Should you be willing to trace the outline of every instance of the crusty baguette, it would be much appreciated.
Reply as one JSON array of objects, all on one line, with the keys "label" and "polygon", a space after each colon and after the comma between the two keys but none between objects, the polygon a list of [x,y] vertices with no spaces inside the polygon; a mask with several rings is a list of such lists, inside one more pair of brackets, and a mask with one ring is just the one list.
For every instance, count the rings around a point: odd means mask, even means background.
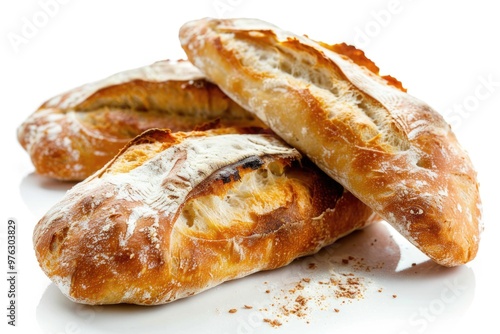
[{"label": "crusty baguette", "polygon": [[18,127],[18,140],[29,155],[38,174],[62,180],[80,181],[89,176],[107,163],[130,140],[149,128],[168,128],[174,131],[189,131],[205,123],[219,119],[222,125],[239,125],[243,126],[262,125],[256,117],[241,108],[223,94],[217,86],[206,81],[200,71],[187,61],[171,61],[165,60],[143,67],[119,73],[99,81],[87,84],[55,97],[46,102]]},{"label": "crusty baguette", "polygon": [[474,258],[477,252],[482,229],[480,196],[476,173],[468,156],[441,115],[423,102],[394,86],[392,80],[381,77],[326,45],[286,31],[266,22],[250,19],[219,20],[207,18],[186,23],[180,30],[181,43],[190,60],[228,95],[246,109],[254,113],[277,134],[312,160],[322,169],[380,215],[433,260],[445,266],[454,266],[466,263]]},{"label": "crusty baguette", "polygon": [[88,304],[132,303],[149,305],[166,303],[195,294],[228,280],[245,276],[257,271],[285,266],[297,257],[313,253],[343,236],[377,220],[377,216],[365,205],[275,135],[232,128],[205,131],[171,133],[167,130],[151,129],[136,138],[100,171],[75,186],[36,225],[33,238],[36,255],[42,269],[71,300]]}]

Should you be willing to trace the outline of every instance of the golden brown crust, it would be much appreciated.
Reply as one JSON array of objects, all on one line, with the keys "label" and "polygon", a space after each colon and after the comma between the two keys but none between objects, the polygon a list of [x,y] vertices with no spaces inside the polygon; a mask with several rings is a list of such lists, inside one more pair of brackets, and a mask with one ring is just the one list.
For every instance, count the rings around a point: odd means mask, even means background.
[{"label": "golden brown crust", "polygon": [[436,111],[423,102],[405,93],[403,88],[390,78],[378,76],[378,68],[355,52],[357,60],[352,62],[346,55],[351,51],[342,46],[339,50],[316,42],[306,37],[294,35],[265,22],[249,19],[220,20],[205,19],[187,23],[181,28],[180,39],[189,59],[229,96],[245,108],[254,113],[284,140],[304,153],[329,175],[371,207],[432,259],[446,267],[463,264],[473,259],[477,252],[482,226],[480,221],[481,207],[476,173],[467,154],[460,146],[450,127]]},{"label": "golden brown crust", "polygon": [[[379,76],[379,67],[371,60],[366,57],[363,51],[351,45],[344,43],[332,44],[328,44],[320,41],[316,41],[319,45],[336,53],[345,56],[358,65],[366,68],[370,71]],[[380,76],[387,81],[387,84],[391,85],[404,92],[408,91],[403,86],[401,82],[395,78],[389,75]]]},{"label": "golden brown crust", "polygon": [[39,221],[35,229],[33,239],[37,258],[43,270],[71,300],[89,304],[131,303],[152,305],[166,303],[195,294],[228,280],[245,276],[257,271],[285,266],[297,257],[313,253],[339,238],[377,220],[371,210],[275,135],[245,129],[225,128],[205,132],[177,133],[156,129],[147,131],[132,142],[99,172],[77,185]]},{"label": "golden brown crust", "polygon": [[243,126],[262,125],[255,117],[244,110],[223,94],[217,86],[205,80],[202,74],[187,61],[169,61],[165,60],[140,68],[119,73],[100,81],[87,84],[55,97],[46,102],[20,125],[18,132],[18,140],[28,153],[38,174],[62,180],[81,181],[103,166],[131,139],[148,129],[155,128],[167,128],[173,131],[188,131],[219,118],[221,126],[239,125]]}]

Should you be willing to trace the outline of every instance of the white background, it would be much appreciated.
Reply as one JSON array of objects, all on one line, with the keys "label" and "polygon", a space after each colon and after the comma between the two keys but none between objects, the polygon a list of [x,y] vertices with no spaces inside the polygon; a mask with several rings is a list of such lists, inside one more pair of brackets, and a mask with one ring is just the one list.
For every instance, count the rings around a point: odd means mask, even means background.
[{"label": "white background", "polygon": [[[24,1],[2,1],[0,8],[0,85],[2,112],[1,128],[2,158],[0,162],[1,192],[0,266],[2,278],[7,276],[7,220],[16,219],[18,244],[17,327],[7,326],[7,280],[0,279],[1,333],[21,333],[193,332],[238,333],[268,332],[272,333],[365,331],[387,333],[477,332],[480,325],[487,332],[498,332],[497,305],[499,299],[497,270],[498,260],[499,213],[496,192],[500,185],[495,157],[500,143],[498,136],[500,97],[500,55],[498,37],[500,18],[493,1],[433,1],[427,0],[325,1],[217,0],[195,1],[128,1],[28,0]],[[384,293],[366,293],[365,298],[342,307],[339,313],[310,310],[309,323],[292,319],[276,329],[262,322],[263,315],[257,312],[228,315],[227,309],[259,298],[257,291],[264,281],[287,284],[285,276],[297,269],[300,262],[275,273],[264,273],[226,284],[195,297],[160,307],[83,307],[67,301],[39,269],[32,249],[31,236],[34,225],[71,185],[52,181],[35,175],[29,159],[16,140],[16,127],[48,98],[74,87],[128,69],[149,64],[157,60],[185,58],[178,41],[178,29],[185,21],[206,17],[254,17],[269,21],[288,30],[330,43],[345,42],[359,46],[380,67],[383,74],[390,74],[402,81],[408,92],[429,103],[451,122],[460,141],[473,160],[481,183],[485,229],[477,259],[460,268],[444,269],[431,263],[390,229],[382,225],[342,241],[328,253],[335,258],[355,253],[371,261],[386,256],[385,267],[366,276],[371,282],[368,288],[384,287]],[[387,243],[374,254],[357,246],[371,237],[371,232]],[[411,274],[407,274],[408,263],[419,263]]]}]

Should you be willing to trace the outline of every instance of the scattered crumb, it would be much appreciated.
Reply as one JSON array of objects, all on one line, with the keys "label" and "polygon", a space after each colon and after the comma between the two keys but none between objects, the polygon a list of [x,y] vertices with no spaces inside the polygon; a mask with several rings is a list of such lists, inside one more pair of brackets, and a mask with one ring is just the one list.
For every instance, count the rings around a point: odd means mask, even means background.
[{"label": "scattered crumb", "polygon": [[[263,313],[263,321],[273,327],[279,327],[293,319],[299,319],[308,325],[312,321],[311,316],[318,311],[332,312],[339,313],[343,306],[364,298],[370,278],[364,277],[363,273],[382,268],[385,262],[367,263],[364,258],[352,256],[335,257],[334,260],[330,257],[324,262],[321,257],[318,262],[303,262],[305,271],[296,273],[292,276],[285,279],[281,288],[273,283],[263,282],[265,286],[261,293],[267,294],[266,303],[257,305],[249,303],[242,306],[240,310],[247,310],[254,309]],[[313,279],[308,275],[308,270],[318,270]],[[373,290],[381,293],[385,290],[381,287]],[[237,308],[229,309],[229,313],[237,313]],[[397,298],[397,294],[393,294],[391,298]],[[375,238],[372,242],[378,242]]]},{"label": "scattered crumb", "polygon": [[416,263],[412,263],[411,265],[412,267],[416,266]]},{"label": "scattered crumb", "polygon": [[349,299],[362,298],[364,289],[362,282],[364,280],[360,277],[356,277],[352,272],[347,274],[342,274],[337,277],[331,277],[329,282],[333,285],[337,287],[337,289],[335,292],[335,298],[347,298]]},{"label": "scattered crumb", "polygon": [[[345,272],[345,268],[338,272],[330,270],[324,272],[322,279],[314,280],[309,277],[301,278],[273,294],[269,310],[270,312],[264,321],[268,323],[272,326],[277,326],[271,319],[279,319],[280,326],[291,318],[297,318],[302,320],[306,323],[310,323],[310,316],[314,310],[328,311],[333,309],[336,313],[340,312],[339,308],[334,306],[343,305],[364,298],[364,293],[366,289],[366,283],[365,278],[350,271]],[[363,272],[366,266],[362,264],[363,259],[359,259],[349,256],[344,259],[357,268],[362,268]],[[267,289],[265,293],[271,293]]]},{"label": "scattered crumb", "polygon": [[275,319],[274,320],[266,318],[265,317],[264,322],[270,323],[269,324],[274,327],[278,327],[282,325],[283,324],[279,321]]}]

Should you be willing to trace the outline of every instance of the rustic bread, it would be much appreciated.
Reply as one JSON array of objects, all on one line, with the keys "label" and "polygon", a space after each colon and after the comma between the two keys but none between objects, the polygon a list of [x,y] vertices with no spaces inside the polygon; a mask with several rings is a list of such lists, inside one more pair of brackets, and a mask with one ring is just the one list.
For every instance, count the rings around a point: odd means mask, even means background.
[{"label": "rustic bread", "polygon": [[285,266],[297,257],[313,253],[343,236],[377,220],[376,215],[366,206],[283,141],[271,133],[262,133],[249,129],[223,128],[204,132],[172,133],[167,130],[151,129],[136,138],[102,169],[89,178],[77,184],[36,225],[33,238],[37,258],[42,269],[72,301],[89,304],[133,303],[150,305],[166,303],[195,294],[228,280],[239,278],[255,272]]},{"label": "rustic bread", "polygon": [[188,131],[218,118],[223,126],[239,125],[243,126],[262,125],[256,117],[241,108],[227,97],[213,84],[207,82],[201,72],[187,61],[173,61],[165,60],[143,67],[118,73],[105,79],[87,84],[55,97],[46,102],[18,127],[18,139],[22,146],[28,153],[38,174],[62,180],[80,181],[94,173],[118,153],[127,142],[147,129],[156,128],[168,128],[174,131]]},{"label": "rustic bread", "polygon": [[441,115],[425,103],[407,93],[390,78],[380,76],[368,66],[362,66],[326,44],[316,42],[305,36],[299,36],[263,21],[251,19],[231,19],[221,20],[206,18],[186,23],[180,30],[180,40],[189,60],[236,102],[257,116],[289,144],[305,154],[323,170],[380,215],[433,260],[445,266],[454,266],[466,263],[474,258],[477,252],[482,228],[480,195],[476,174],[470,159]]}]

